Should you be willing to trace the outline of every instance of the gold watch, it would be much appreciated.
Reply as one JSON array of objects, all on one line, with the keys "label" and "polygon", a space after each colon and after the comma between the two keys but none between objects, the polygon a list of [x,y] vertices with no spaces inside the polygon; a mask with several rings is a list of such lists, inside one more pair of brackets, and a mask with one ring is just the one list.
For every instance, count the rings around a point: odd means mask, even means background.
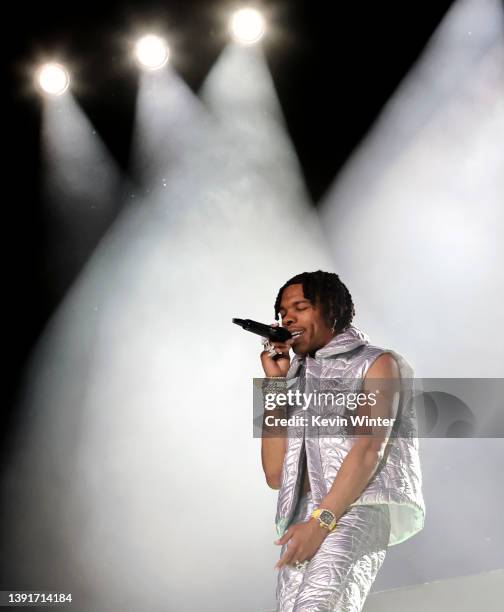
[{"label": "gold watch", "polygon": [[326,529],[330,532],[336,527],[336,518],[334,513],[330,510],[322,508],[317,508],[311,513],[311,517],[315,518],[319,522],[320,526]]}]

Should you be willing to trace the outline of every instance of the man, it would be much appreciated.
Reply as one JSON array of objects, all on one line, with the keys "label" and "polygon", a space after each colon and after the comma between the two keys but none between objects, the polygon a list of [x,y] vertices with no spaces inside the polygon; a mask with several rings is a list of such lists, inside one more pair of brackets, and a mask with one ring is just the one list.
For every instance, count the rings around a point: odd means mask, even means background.
[{"label": "man", "polygon": [[[287,390],[287,383],[303,381],[308,389],[311,381],[328,381],[343,389],[345,381],[351,381],[357,391],[374,395],[374,406],[369,402],[360,405],[355,415],[390,418],[389,425],[380,427],[356,426],[351,435],[341,436],[308,435],[305,429],[298,427],[263,427],[262,462],[268,486],[279,491],[276,521],[279,538],[275,543],[282,546],[278,563],[277,612],[360,611],[385,557],[387,547],[405,540],[423,528],[425,509],[421,488],[421,475],[418,451],[418,439],[409,435],[414,429],[414,410],[403,381],[414,377],[411,367],[398,353],[371,345],[367,336],[351,323],[355,312],[351,295],[337,275],[319,270],[294,276],[280,289],[275,305],[275,319],[282,318],[282,325],[295,336],[286,342],[266,342],[261,358],[266,377],[264,391],[276,393]],[[398,433],[403,435],[391,437],[393,418],[400,414]],[[285,410],[279,406],[268,413],[272,416],[285,415]],[[291,363],[289,352],[291,348],[295,354]]]}]

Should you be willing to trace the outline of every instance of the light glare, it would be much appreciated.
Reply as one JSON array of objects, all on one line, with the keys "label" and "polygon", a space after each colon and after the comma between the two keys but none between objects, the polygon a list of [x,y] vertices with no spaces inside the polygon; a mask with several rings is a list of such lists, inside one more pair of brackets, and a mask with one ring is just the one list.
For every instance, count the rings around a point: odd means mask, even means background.
[{"label": "light glare", "polygon": [[152,35],[147,35],[137,42],[135,50],[138,61],[145,67],[152,70],[155,70],[160,68],[166,64],[169,58],[169,49],[164,40],[158,36]]},{"label": "light glare", "polygon": [[66,70],[60,64],[53,63],[43,65],[38,73],[38,83],[42,90],[51,95],[61,95],[69,88],[69,76]]},{"label": "light glare", "polygon": [[237,11],[232,17],[230,26],[231,32],[235,40],[244,44],[254,44],[263,36],[265,29],[265,23],[263,17],[257,10],[249,8],[245,8]]}]

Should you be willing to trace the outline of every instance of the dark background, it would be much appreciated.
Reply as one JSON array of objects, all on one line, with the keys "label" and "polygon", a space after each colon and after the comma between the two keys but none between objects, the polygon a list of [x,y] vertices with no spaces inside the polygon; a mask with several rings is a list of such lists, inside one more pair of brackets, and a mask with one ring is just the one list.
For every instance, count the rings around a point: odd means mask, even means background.
[{"label": "dark background", "polygon": [[[227,15],[241,3],[205,0],[159,1],[140,0],[127,2],[75,3],[15,3],[4,17],[4,34],[9,29],[5,93],[8,106],[4,124],[4,149],[7,153],[4,181],[4,303],[7,307],[4,349],[7,372],[1,423],[4,437],[14,423],[14,405],[23,365],[30,350],[73,278],[68,277],[63,285],[54,283],[43,259],[48,246],[40,192],[40,103],[26,71],[42,56],[53,54],[74,67],[73,78],[82,85],[74,95],[123,171],[127,168],[133,123],[138,70],[126,58],[125,39],[134,37],[137,27],[154,25],[166,30],[172,52],[171,64],[196,92],[227,41]],[[374,1],[325,3],[293,0],[261,3],[281,36],[264,40],[266,55],[288,126],[314,206],[334,180],[338,172],[422,50],[452,2],[443,0],[432,3],[410,2],[380,3]],[[89,245],[90,251],[100,236],[95,235]],[[80,272],[77,265],[72,272],[74,278]]]}]

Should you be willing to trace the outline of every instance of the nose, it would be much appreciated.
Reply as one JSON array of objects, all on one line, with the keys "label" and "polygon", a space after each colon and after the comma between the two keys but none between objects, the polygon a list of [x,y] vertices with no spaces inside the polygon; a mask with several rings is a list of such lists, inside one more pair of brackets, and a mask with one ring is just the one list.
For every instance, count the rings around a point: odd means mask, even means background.
[{"label": "nose", "polygon": [[292,315],[285,315],[287,316],[283,319],[283,323],[284,327],[288,327],[294,323],[295,321]]}]

